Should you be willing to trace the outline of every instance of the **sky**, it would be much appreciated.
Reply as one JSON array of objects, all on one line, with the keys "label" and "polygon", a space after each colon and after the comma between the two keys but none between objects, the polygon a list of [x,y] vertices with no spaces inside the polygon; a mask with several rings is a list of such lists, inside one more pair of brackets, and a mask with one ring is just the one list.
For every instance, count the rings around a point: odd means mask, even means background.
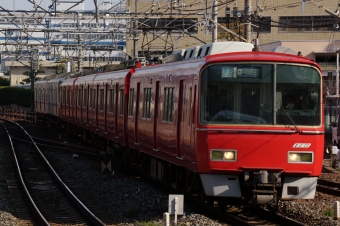
[{"label": "sky", "polygon": [[[8,10],[13,10],[13,3],[16,10],[26,10],[33,9],[33,4],[27,0],[0,0],[0,6]],[[42,7],[46,9],[48,8],[52,1],[50,0],[35,0],[36,3]],[[84,2],[85,10],[93,10],[94,8],[94,1],[92,0],[85,0]],[[78,0],[71,0],[74,1],[80,1]],[[32,0],[31,0],[32,2],[34,1]],[[66,0],[62,0],[64,1]]]}]

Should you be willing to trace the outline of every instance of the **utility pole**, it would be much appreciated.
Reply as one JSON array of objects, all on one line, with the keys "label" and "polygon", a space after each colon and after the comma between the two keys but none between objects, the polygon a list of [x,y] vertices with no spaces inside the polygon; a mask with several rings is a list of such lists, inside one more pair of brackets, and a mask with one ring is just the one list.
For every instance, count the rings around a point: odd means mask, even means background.
[{"label": "utility pole", "polygon": [[139,40],[137,31],[138,23],[137,12],[138,14],[137,10],[138,4],[138,0],[135,0],[135,15],[133,29],[134,27],[133,32],[134,36],[133,40],[133,44],[134,54],[133,53],[134,58],[138,57],[138,51],[137,46],[138,40]]},{"label": "utility pole", "polygon": [[39,58],[37,54],[38,54],[38,50],[36,49],[32,49],[30,53],[31,53],[31,62],[30,73],[31,89],[33,93],[33,95],[31,97],[31,110],[33,113],[35,108],[34,105],[34,84],[36,73],[38,69],[38,62]]},{"label": "utility pole", "polygon": [[77,65],[78,63],[77,67],[78,65],[78,71],[79,73],[82,69],[82,59],[83,61],[82,52],[82,47],[81,42],[82,42],[81,38],[81,34],[78,34],[78,58]]},{"label": "utility pole", "polygon": [[245,38],[249,44],[250,42],[251,44],[251,0],[245,0],[245,6],[244,10],[246,18],[244,30],[245,30]]},{"label": "utility pole", "polygon": [[217,8],[217,0],[215,0],[213,1],[213,5],[212,10],[213,8],[212,16],[213,24],[211,25],[212,27],[212,43],[217,42],[217,13],[218,15]]}]

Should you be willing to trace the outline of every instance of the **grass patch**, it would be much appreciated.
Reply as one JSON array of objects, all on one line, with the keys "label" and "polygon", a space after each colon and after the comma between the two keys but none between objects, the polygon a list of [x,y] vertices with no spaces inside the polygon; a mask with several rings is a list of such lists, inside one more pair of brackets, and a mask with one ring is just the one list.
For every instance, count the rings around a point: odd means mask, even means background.
[{"label": "grass patch", "polygon": [[326,209],[324,212],[324,215],[330,217],[332,217],[333,219],[334,215],[334,209],[332,208],[328,208],[330,209]]}]

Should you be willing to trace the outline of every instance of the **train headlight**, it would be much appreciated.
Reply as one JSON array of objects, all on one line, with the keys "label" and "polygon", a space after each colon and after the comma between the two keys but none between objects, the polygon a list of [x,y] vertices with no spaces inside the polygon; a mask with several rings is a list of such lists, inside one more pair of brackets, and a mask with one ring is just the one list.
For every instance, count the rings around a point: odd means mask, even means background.
[{"label": "train headlight", "polygon": [[313,152],[288,152],[288,162],[291,163],[313,163],[314,159]]},{"label": "train headlight", "polygon": [[237,153],[237,151],[235,150],[211,150],[211,154],[210,159],[213,161],[236,161]]},{"label": "train headlight", "polygon": [[231,151],[227,151],[229,152],[224,152],[224,159],[229,160],[235,160],[235,152]]}]

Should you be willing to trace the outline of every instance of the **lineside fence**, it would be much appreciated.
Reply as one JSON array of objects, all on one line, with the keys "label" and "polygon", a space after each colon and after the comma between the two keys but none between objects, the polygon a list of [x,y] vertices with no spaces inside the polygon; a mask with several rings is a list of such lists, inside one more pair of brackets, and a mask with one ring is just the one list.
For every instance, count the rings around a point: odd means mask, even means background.
[{"label": "lineside fence", "polygon": [[33,112],[32,112],[30,108],[21,107],[14,104],[10,104],[12,105],[2,106],[0,106],[0,116],[15,119],[24,120],[29,121],[35,123],[36,121],[36,114]]}]

